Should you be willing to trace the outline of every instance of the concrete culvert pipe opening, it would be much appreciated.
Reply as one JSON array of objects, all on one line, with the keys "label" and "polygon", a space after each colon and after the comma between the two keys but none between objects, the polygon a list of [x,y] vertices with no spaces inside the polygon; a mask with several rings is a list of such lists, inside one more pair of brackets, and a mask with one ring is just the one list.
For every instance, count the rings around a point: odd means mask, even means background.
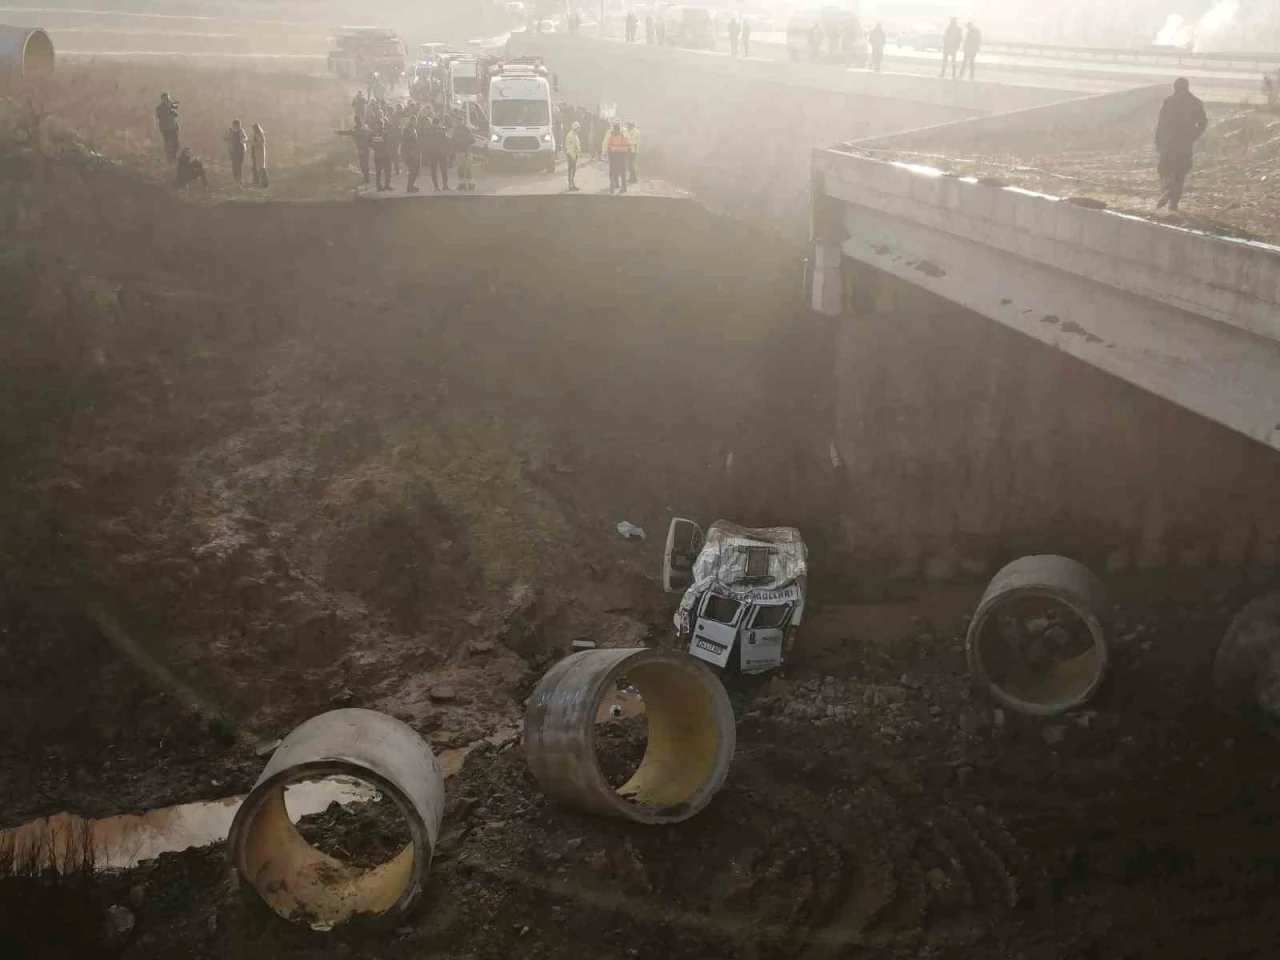
[{"label": "concrete culvert pipe opening", "polygon": [[[530,699],[525,721],[524,748],[533,775],[547,794],[586,811],[646,823],[675,823],[695,815],[709,803],[726,779],[737,740],[732,707],[722,684],[707,668],[685,654],[643,648],[590,650],[574,654],[559,662],[542,678]],[[607,762],[608,774],[601,767],[598,721],[628,722],[624,705],[621,717],[611,717],[611,706],[620,681],[643,701],[643,721],[648,725],[642,753],[630,763]],[[609,762],[621,759],[611,751]]]},{"label": "concrete culvert pipe opening", "polygon": [[53,74],[55,57],[53,44],[48,34],[43,29],[0,25],[0,73],[13,77],[38,77]]},{"label": "concrete culvert pipe opening", "polygon": [[1274,593],[1253,601],[1243,608],[1232,621],[1217,651],[1212,674],[1215,698],[1227,710],[1238,713],[1272,735],[1280,734],[1280,593]]},{"label": "concrete culvert pipe opening", "polygon": [[[410,727],[390,717],[368,710],[350,709],[328,712],[305,722],[283,739],[233,820],[228,851],[239,874],[277,914],[324,930],[363,914],[392,927],[412,909],[419,897],[439,831],[444,804],[444,782],[431,749]],[[348,814],[334,808],[300,828],[289,814],[285,788],[333,777],[347,778],[369,785],[368,800],[354,802]]]},{"label": "concrete culvert pipe opening", "polygon": [[1087,568],[1070,558],[1048,555],[1019,558],[1002,568],[990,582],[973,617],[966,640],[968,660],[974,678],[1001,703],[1021,713],[1048,716],[1069,710],[1088,702],[1104,679],[1108,657],[1106,637],[1097,615],[1105,606],[1105,589]]}]

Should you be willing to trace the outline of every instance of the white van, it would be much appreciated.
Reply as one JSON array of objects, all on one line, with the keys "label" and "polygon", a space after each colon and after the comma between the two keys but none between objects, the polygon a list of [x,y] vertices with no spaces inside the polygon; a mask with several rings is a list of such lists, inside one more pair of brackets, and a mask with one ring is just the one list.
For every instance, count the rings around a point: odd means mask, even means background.
[{"label": "white van", "polygon": [[556,147],[550,85],[548,79],[531,66],[508,65],[490,78],[488,121],[490,129],[488,146],[490,157],[507,156],[520,157],[545,167],[547,171],[554,172],[556,164]]},{"label": "white van", "polygon": [[455,58],[448,63],[448,105],[451,110],[463,110],[466,102],[479,102],[481,82],[478,61],[474,58]]},{"label": "white van", "polygon": [[807,581],[807,549],[799,530],[788,527],[749,529],[720,519],[705,532],[691,520],[676,518],[671,521],[664,553],[663,580],[667,593],[684,592],[674,618],[678,641],[696,658],[731,675],[757,674],[779,667],[792,648],[803,614]]}]

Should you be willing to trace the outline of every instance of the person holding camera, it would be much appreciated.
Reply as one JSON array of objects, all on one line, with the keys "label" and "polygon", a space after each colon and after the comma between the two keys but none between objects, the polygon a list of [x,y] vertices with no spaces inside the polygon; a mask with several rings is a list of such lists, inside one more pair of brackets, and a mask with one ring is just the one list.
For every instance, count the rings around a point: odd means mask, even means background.
[{"label": "person holding camera", "polygon": [[163,91],[160,96],[160,101],[155,111],[158,128],[163,137],[166,159],[171,163],[177,160],[179,152],[179,136],[178,105],[177,101],[172,100],[169,93]]}]

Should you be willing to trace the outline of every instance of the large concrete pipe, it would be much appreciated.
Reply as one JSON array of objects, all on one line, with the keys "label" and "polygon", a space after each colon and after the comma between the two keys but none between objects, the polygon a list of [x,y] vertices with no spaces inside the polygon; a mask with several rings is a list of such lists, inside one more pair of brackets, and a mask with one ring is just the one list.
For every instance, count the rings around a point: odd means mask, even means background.
[{"label": "large concrete pipe", "polygon": [[1003,704],[1022,713],[1047,716],[1060,713],[1087,702],[1103,681],[1108,660],[1108,647],[1098,614],[1105,608],[1105,591],[1100,581],[1084,566],[1069,558],[1051,555],[1021,557],[1000,569],[990,582],[971,621],[966,640],[968,663],[975,679]]},{"label": "large concrete pipe", "polygon": [[[711,671],[688,655],[656,649],[594,649],[573,654],[556,664],[541,680],[530,698],[525,720],[524,749],[532,773],[547,794],[589,812],[650,824],[679,822],[695,815],[710,802],[727,777],[736,743],[733,709],[723,686]],[[597,760],[595,740],[596,718],[602,700],[622,676],[640,692],[648,722],[648,737],[643,758],[632,776],[616,791],[608,785]]]},{"label": "large concrete pipe", "polygon": [[[358,914],[372,915],[392,926],[410,910],[419,897],[437,839],[445,801],[444,782],[432,750],[410,727],[384,714],[362,709],[342,709],[319,715],[302,724],[283,739],[237,813],[229,836],[229,854],[238,872],[278,914],[325,930]],[[408,828],[411,840],[393,860],[368,869],[355,867],[315,849],[300,834],[285,809],[284,790],[291,783],[338,775],[350,776],[369,783],[395,802]]]},{"label": "large concrete pipe", "polygon": [[44,30],[35,28],[0,25],[0,76],[29,77],[51,74],[54,70],[55,56],[52,41]]},{"label": "large concrete pipe", "polygon": [[1230,625],[1219,647],[1214,663],[1212,677],[1217,699],[1227,709],[1241,713],[1269,732],[1280,733],[1280,593],[1274,593],[1255,600],[1243,608]]}]

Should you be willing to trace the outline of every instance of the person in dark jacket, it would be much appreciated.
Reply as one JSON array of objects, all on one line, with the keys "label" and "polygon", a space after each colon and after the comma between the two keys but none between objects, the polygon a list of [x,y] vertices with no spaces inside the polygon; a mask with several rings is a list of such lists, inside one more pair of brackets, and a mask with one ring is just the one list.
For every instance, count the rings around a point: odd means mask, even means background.
[{"label": "person in dark jacket", "polygon": [[960,77],[964,78],[967,69],[970,79],[974,80],[975,60],[981,46],[982,37],[981,32],[972,22],[967,22],[963,42],[963,59],[960,70]]},{"label": "person in dark jacket", "polygon": [[417,118],[412,118],[407,122],[400,141],[400,149],[407,173],[407,193],[419,193],[419,188],[415,185],[421,169],[421,146]]},{"label": "person in dark jacket", "polygon": [[369,183],[370,171],[371,131],[363,120],[356,118],[354,129],[337,131],[339,135],[352,137],[356,145],[359,165],[365,185]]},{"label": "person in dark jacket", "polygon": [[953,17],[944,32],[942,40],[943,50],[943,56],[942,69],[939,76],[945,78],[948,61],[950,62],[953,80],[957,78],[957,55],[963,42],[963,32],[956,18]]},{"label": "person in dark jacket", "polygon": [[449,134],[449,142],[451,151],[456,161],[458,178],[458,190],[474,193],[476,185],[474,181],[472,147],[474,143],[474,135],[467,127],[462,117],[456,116]]},{"label": "person in dark jacket", "polygon": [[386,121],[377,121],[372,128],[371,135],[371,147],[374,162],[376,187],[377,191],[389,191],[393,189],[391,185],[391,173],[392,159],[390,141],[388,134]]},{"label": "person in dark jacket", "polygon": [[392,114],[386,121],[384,127],[391,160],[391,171],[394,176],[400,176],[400,160],[401,122],[396,115]]},{"label": "person in dark jacket", "polygon": [[163,137],[166,159],[170,162],[175,162],[179,154],[179,133],[178,106],[166,91],[160,94],[160,101],[155,111],[158,128]]},{"label": "person in dark jacket", "polygon": [[422,137],[423,143],[423,157],[428,169],[435,190],[449,190],[448,171],[449,143],[443,120],[429,120],[426,130]]},{"label": "person in dark jacket", "polygon": [[198,180],[207,188],[207,180],[203,164],[199,159],[192,155],[190,148],[183,148],[177,159],[176,176],[176,186],[183,187]]},{"label": "person in dark jacket", "polygon": [[242,183],[243,164],[247,151],[247,136],[239,119],[234,119],[230,128],[223,137],[228,146],[234,181],[238,184]]},{"label": "person in dark jacket", "polygon": [[1171,211],[1178,211],[1186,179],[1192,165],[1193,147],[1208,125],[1203,102],[1189,92],[1189,82],[1183,77],[1174,81],[1174,93],[1164,100],[1159,115],[1155,136],[1156,147],[1159,156],[1158,169],[1162,190],[1157,209],[1169,206]]},{"label": "person in dark jacket", "polygon": [[868,36],[868,41],[870,53],[870,67],[875,72],[881,72],[882,63],[886,38],[886,34],[881,24],[877,23]]}]

